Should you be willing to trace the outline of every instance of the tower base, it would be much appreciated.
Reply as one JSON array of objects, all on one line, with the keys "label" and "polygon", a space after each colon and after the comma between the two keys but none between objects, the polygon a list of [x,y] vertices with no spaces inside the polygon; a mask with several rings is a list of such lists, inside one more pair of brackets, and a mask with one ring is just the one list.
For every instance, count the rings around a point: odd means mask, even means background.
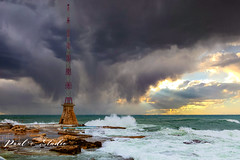
[{"label": "tower base", "polygon": [[74,111],[73,106],[74,108],[74,104],[70,104],[64,103],[63,105],[62,103],[63,109],[63,111],[60,119],[59,124],[78,124],[78,122],[75,114]]}]

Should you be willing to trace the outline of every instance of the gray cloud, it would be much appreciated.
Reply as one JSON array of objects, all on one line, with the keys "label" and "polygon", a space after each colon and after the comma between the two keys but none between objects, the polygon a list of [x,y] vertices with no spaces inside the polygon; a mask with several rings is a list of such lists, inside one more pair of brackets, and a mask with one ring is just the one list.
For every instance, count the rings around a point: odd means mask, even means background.
[{"label": "gray cloud", "polygon": [[47,98],[44,96],[44,92],[43,91],[38,84],[37,84],[30,78],[21,78],[17,81],[13,80],[0,80],[1,84],[0,85],[0,108],[3,113],[10,114],[42,114],[49,114],[49,113],[53,114],[60,113],[61,110],[57,109],[57,107],[61,108],[55,104],[52,103],[51,98],[51,97]]},{"label": "gray cloud", "polygon": [[218,62],[215,62],[217,63],[212,66],[216,66],[225,67],[231,65],[238,65],[239,62],[240,64],[240,59],[236,54],[232,53],[227,53],[229,54],[222,54],[219,58]]},{"label": "gray cloud", "polygon": [[[178,108],[185,105],[197,103],[195,102],[203,102],[207,100],[224,100],[235,96],[238,95],[238,91],[240,90],[240,84],[230,83],[218,83],[214,82],[216,83],[202,83],[190,86],[185,88],[185,87],[181,88],[181,90],[172,90],[167,88],[161,90],[155,94],[154,94],[150,96],[151,100],[151,101],[156,102],[156,103],[152,105],[156,108],[163,109]],[[189,83],[192,83],[190,81],[185,81],[184,83],[186,87]]]},{"label": "gray cloud", "polygon": [[239,10],[238,6],[239,2],[235,0],[230,2],[225,0],[197,1],[188,0],[182,1],[169,1],[165,0],[161,1],[154,0],[148,1],[145,0],[133,1],[124,0],[120,2],[105,0],[101,1],[92,0],[88,1],[74,1],[73,3],[74,17],[74,21],[79,25],[78,28],[87,28],[93,32],[92,34],[93,38],[91,50],[94,54],[94,57],[99,60],[109,60],[114,62],[134,58],[139,55],[139,51],[147,48],[153,50],[161,48],[168,48],[172,45],[177,45],[181,48],[191,46],[200,40],[206,40],[212,37],[217,37],[223,40],[228,38],[232,38],[239,34],[239,25],[238,18]]}]

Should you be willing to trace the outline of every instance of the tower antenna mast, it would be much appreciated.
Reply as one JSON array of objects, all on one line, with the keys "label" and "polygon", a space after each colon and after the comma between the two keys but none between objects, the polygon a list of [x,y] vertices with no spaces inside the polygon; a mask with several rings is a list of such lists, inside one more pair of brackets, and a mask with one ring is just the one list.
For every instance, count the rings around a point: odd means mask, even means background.
[{"label": "tower antenna mast", "polygon": [[62,115],[60,119],[59,124],[78,124],[78,122],[73,108],[74,106],[72,98],[72,87],[71,74],[72,76],[71,67],[71,55],[70,48],[71,50],[70,43],[70,6],[71,5],[67,4],[67,32],[66,55],[66,67],[65,74],[66,78],[65,85],[65,101],[63,105],[62,103],[63,109]]},{"label": "tower antenna mast", "polygon": [[71,61],[70,44],[70,13],[69,11],[70,7],[68,3],[67,5],[67,38],[66,49],[67,47],[66,54],[66,69],[65,74],[66,78],[65,87],[65,103],[71,104],[73,103],[72,98],[71,92],[72,90],[71,73]]}]

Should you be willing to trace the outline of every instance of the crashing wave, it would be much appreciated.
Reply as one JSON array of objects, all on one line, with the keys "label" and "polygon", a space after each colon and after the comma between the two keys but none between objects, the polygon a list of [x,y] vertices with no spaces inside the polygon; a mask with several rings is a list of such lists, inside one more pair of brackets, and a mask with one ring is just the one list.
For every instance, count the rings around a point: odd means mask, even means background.
[{"label": "crashing wave", "polygon": [[1,121],[0,122],[1,123],[9,123],[13,125],[20,125],[27,124],[31,125],[40,124],[57,124],[57,122],[47,122],[49,123],[40,122],[26,123],[22,123],[9,119],[5,119]]},{"label": "crashing wave", "polygon": [[127,127],[131,127],[136,126],[136,119],[134,117],[130,116],[126,116],[120,117],[115,114],[113,114],[109,116],[105,116],[105,118],[103,120],[99,119],[86,122],[85,125],[88,126],[112,126]]},{"label": "crashing wave", "polygon": [[22,124],[18,122],[10,119],[5,119],[1,121],[0,122],[1,123],[9,123],[15,125]]}]

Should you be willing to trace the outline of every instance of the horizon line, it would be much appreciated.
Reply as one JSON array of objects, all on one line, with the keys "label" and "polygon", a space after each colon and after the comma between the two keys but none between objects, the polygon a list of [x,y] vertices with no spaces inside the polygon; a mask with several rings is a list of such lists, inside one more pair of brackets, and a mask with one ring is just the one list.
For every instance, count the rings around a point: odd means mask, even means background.
[{"label": "horizon line", "polygon": [[[240,115],[240,114],[172,114],[168,115],[156,114],[151,115],[141,114],[117,114],[115,115],[126,116],[216,116],[223,115],[221,116],[225,115],[234,116]],[[0,114],[0,116],[61,116],[61,114]],[[109,116],[114,114],[76,114],[76,116]]]}]

